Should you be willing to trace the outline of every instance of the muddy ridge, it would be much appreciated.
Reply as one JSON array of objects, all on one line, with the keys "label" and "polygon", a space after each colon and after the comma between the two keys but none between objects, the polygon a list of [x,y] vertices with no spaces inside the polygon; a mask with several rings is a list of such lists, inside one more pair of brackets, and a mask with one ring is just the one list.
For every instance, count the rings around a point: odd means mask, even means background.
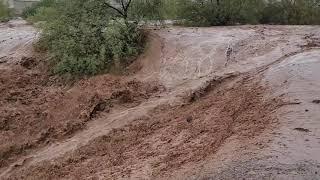
[{"label": "muddy ridge", "polygon": [[[98,172],[109,179],[130,178],[130,174],[135,174],[137,178],[145,178],[146,174],[152,172],[151,178],[164,176],[188,164],[205,160],[207,157],[215,153],[224,142],[231,136],[238,136],[244,141],[254,137],[271,126],[276,126],[277,119],[272,116],[272,112],[281,104],[281,101],[276,99],[264,100],[263,96],[265,88],[254,83],[246,83],[242,80],[238,80],[233,88],[227,88],[223,83],[217,90],[208,90],[205,95],[198,97],[196,101],[191,102],[177,106],[162,106],[158,107],[143,117],[135,120],[131,123],[121,128],[114,129],[108,134],[93,140],[88,144],[65,157],[51,162],[45,162],[39,166],[32,167],[25,171],[20,172],[26,176],[13,176],[14,178],[21,179],[37,178],[38,179],[50,179],[56,177],[83,179],[92,178],[99,178],[95,174]],[[150,164],[149,168],[144,170],[144,164]]]},{"label": "muddy ridge", "polygon": [[15,159],[21,155],[25,154],[32,149],[47,145],[54,141],[63,139],[86,127],[86,123],[97,118],[102,114],[106,115],[115,108],[127,108],[137,106],[143,101],[160,92],[163,88],[155,84],[149,84],[140,82],[136,80],[126,80],[119,77],[105,75],[79,81],[71,87],[66,87],[59,84],[52,83],[48,83],[50,76],[44,75],[37,72],[28,73],[28,69],[22,67],[18,67],[11,70],[3,70],[0,78],[1,86],[0,84],[1,95],[0,100],[1,104],[0,109],[0,119],[1,141],[0,156],[2,157],[0,161],[0,167],[6,166]]}]

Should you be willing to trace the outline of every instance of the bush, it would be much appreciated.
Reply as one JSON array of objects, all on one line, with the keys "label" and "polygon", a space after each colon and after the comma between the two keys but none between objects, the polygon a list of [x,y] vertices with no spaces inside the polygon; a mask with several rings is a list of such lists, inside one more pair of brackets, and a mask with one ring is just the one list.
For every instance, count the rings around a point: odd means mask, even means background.
[{"label": "bush", "polygon": [[263,16],[261,20],[261,23],[277,24],[299,24],[303,25],[314,24],[320,24],[320,1],[318,0],[300,0],[290,1],[286,0],[278,1],[274,0],[269,2],[266,6],[263,11]]},{"label": "bush", "polygon": [[[50,52],[51,57],[54,68],[54,72],[60,74],[70,74],[74,76],[93,75],[110,70],[111,67],[118,67],[129,63],[130,59],[138,54],[143,49],[143,36],[137,25],[122,19],[115,16],[113,11],[105,5],[104,0],[97,0],[93,1],[83,0],[70,0],[66,1],[57,1],[53,7],[37,8],[37,12],[47,14],[52,11],[50,18],[46,18],[47,22],[42,25],[42,34],[37,46]],[[35,14],[33,17],[41,16],[39,14]]]},{"label": "bush", "polygon": [[52,19],[52,18],[56,17],[58,12],[56,8],[52,7],[39,7],[36,11],[36,13],[32,16],[30,16],[26,19],[30,22],[34,22],[33,23],[37,22],[46,21],[51,21]]},{"label": "bush", "polygon": [[179,19],[186,25],[201,26],[226,25],[243,24],[255,24],[259,23],[278,24],[320,24],[320,0],[271,0],[267,1],[263,0],[190,0],[177,0],[178,15]]},{"label": "bush", "polygon": [[23,11],[22,16],[23,18],[27,18],[33,16],[35,16],[38,12],[38,11],[41,7],[42,9],[46,7],[50,7],[54,6],[54,5],[56,2],[56,0],[40,0],[42,1],[33,4],[32,6],[28,7]]},{"label": "bush", "polygon": [[10,19],[10,15],[11,15],[10,11],[8,7],[8,4],[6,3],[2,0],[0,0],[0,22],[4,22],[9,20]]},{"label": "bush", "polygon": [[134,0],[132,6],[132,11],[130,11],[131,15],[131,18],[138,20],[142,19],[143,20],[162,20],[164,17],[164,1],[162,0]]},{"label": "bush", "polygon": [[178,0],[178,6],[179,8],[178,13],[178,17],[183,20],[185,24],[189,25],[202,26],[227,25],[230,25],[238,23],[254,23],[252,24],[258,23],[259,12],[259,8],[263,1],[245,0],[242,1],[236,0],[210,1],[206,0],[199,0],[195,1],[191,0]]}]

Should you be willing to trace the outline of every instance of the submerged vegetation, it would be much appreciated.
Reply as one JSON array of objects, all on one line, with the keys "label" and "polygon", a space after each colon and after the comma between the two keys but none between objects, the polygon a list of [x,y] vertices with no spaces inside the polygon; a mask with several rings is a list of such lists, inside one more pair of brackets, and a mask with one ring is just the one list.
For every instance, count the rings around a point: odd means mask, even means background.
[{"label": "submerged vegetation", "polygon": [[267,1],[263,0],[111,0],[44,0],[29,8],[23,13],[24,17],[33,22],[39,22],[42,33],[40,40],[37,46],[48,51],[52,57],[51,63],[53,66],[53,72],[60,74],[70,74],[75,76],[92,75],[103,72],[107,72],[113,68],[121,68],[128,64],[143,50],[144,44],[144,34],[140,25],[142,21],[159,20],[163,20],[167,19],[174,20],[182,25],[193,26],[203,26],[226,25],[249,24],[320,24],[320,0],[271,0]]}]

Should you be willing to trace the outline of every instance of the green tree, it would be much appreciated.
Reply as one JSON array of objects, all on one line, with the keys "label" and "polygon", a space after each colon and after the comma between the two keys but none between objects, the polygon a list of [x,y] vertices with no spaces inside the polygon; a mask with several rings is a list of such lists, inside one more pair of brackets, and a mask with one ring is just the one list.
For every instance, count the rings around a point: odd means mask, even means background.
[{"label": "green tree", "polygon": [[[54,67],[54,72],[61,74],[70,74],[74,76],[92,75],[109,70],[116,65],[124,65],[140,52],[143,47],[143,35],[138,27],[136,23],[128,22],[125,10],[128,4],[124,4],[124,9],[117,9],[119,6],[111,5],[108,1],[102,0],[89,1],[87,0],[69,0],[67,1],[56,1],[55,5],[51,7],[46,7],[46,9],[51,8],[55,9],[55,13],[51,17],[47,19],[42,27],[42,33],[39,42],[37,46],[44,49],[47,49],[50,53],[52,61],[51,62]],[[39,7],[37,11],[39,14],[42,10]]]}]

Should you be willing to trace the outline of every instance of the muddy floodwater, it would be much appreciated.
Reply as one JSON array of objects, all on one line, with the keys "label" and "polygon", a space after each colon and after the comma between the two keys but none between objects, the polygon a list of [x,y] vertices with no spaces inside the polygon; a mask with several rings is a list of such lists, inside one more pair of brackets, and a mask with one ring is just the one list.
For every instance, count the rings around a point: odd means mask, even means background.
[{"label": "muddy floodwater", "polygon": [[71,84],[63,83],[60,78],[51,74],[46,67],[48,59],[45,52],[37,52],[33,47],[39,35],[36,29],[21,19],[0,24],[0,179],[250,179],[320,179],[320,72],[320,26],[271,26],[267,25],[200,28],[170,27],[158,30],[152,30],[149,34],[147,49],[128,68],[128,75],[119,75],[105,74],[79,80]]}]

